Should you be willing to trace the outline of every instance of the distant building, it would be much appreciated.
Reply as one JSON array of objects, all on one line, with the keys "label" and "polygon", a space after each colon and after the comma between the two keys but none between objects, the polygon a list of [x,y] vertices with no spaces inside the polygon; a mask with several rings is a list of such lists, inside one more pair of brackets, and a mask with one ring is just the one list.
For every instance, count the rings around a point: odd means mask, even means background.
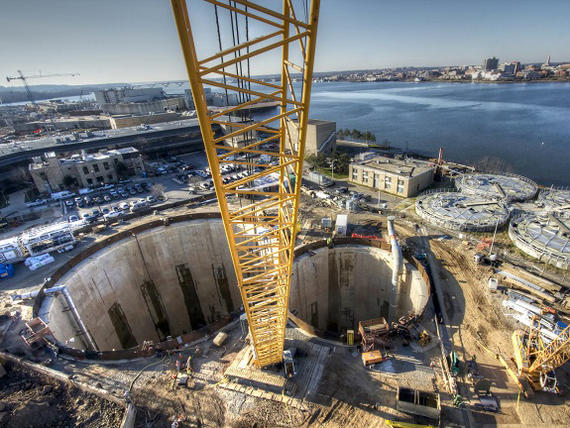
[{"label": "distant building", "polygon": [[[215,106],[220,107],[238,105],[239,103],[238,95],[235,93],[228,93],[227,96],[225,92],[212,92],[210,88],[204,88],[205,99],[208,106]],[[193,109],[195,108],[192,96],[191,90],[187,89],[184,96],[185,102],[188,109]]]},{"label": "distant building", "polygon": [[499,62],[498,58],[494,57],[490,58],[487,58],[483,59],[482,63],[482,67],[481,67],[483,71],[489,71],[496,70],[498,67],[498,62]]},{"label": "distant building", "polygon": [[[307,134],[305,145],[305,154],[306,156],[319,153],[329,154],[335,150],[336,142],[336,122],[312,119],[308,119]],[[291,141],[296,144],[298,137],[298,132],[297,121],[288,122],[288,131],[291,137]]]},{"label": "distant building", "polygon": [[403,197],[410,197],[415,195],[431,185],[433,181],[434,171],[434,167],[430,166],[426,163],[408,159],[404,160],[393,159],[380,156],[373,154],[363,155],[363,160],[359,160],[352,162],[349,166],[349,175],[348,180],[354,183],[370,187],[377,190]]},{"label": "distant building", "polygon": [[13,123],[14,132],[19,133],[29,133],[40,129],[43,130],[47,128],[52,131],[84,130],[93,129],[109,129],[111,125],[108,118],[103,116],[81,116],[79,117],[75,117],[52,119],[48,121],[18,122]]},{"label": "distant building", "polygon": [[138,150],[132,147],[123,148],[90,154],[84,152],[65,158],[57,158],[54,152],[46,153],[43,158],[39,157],[34,158],[34,162],[29,165],[29,169],[33,182],[40,193],[64,190],[66,177],[70,177],[75,180],[79,187],[88,187],[101,184],[114,183],[118,181],[120,173],[120,164],[124,165],[130,174],[141,174],[144,170],[144,163]]},{"label": "distant building", "polygon": [[170,110],[177,111],[186,109],[185,101],[185,97],[167,97],[162,88],[117,88],[115,89],[110,89],[95,91],[96,100],[102,110],[106,113],[115,115],[126,114],[145,114],[163,112]]},{"label": "distant building", "polygon": [[113,116],[109,119],[111,128],[114,129],[137,126],[145,124],[148,125],[157,123],[161,123],[175,121],[180,119],[180,114],[173,112],[166,112],[164,113],[160,113],[141,115],[119,115]]},{"label": "distant building", "polygon": [[132,103],[133,102],[145,102],[153,100],[166,98],[162,88],[131,88],[125,87],[123,88],[117,88],[94,91],[97,104],[101,105],[106,104]]},{"label": "distant building", "polygon": [[515,72],[516,67],[515,63],[505,63],[502,68],[503,68],[503,70],[504,74],[511,75],[512,75],[516,74],[516,70]]}]

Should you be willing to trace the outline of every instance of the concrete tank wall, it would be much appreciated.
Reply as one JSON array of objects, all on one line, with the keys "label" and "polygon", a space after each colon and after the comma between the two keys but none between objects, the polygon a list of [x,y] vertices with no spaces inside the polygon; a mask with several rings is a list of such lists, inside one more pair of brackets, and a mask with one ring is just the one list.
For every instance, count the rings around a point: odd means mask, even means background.
[{"label": "concrete tank wall", "polygon": [[[200,219],[174,221],[167,226],[152,227],[109,244],[73,266],[52,285],[65,285],[84,325],[100,351],[131,348],[147,340],[160,341],[169,336],[175,337],[218,320],[242,305],[235,275],[221,219]],[[341,333],[348,328],[356,328],[358,321],[387,315],[391,291],[391,255],[389,251],[365,245],[352,244],[315,248],[297,257],[294,264],[290,295],[290,309],[299,317],[322,332]],[[44,300],[39,313],[47,322],[58,341],[76,349],[89,349],[87,338],[83,335],[63,295],[53,294]],[[405,262],[402,275],[398,317],[410,313],[422,313],[429,296],[428,287],[415,267]]]},{"label": "concrete tank wall", "polygon": [[[302,255],[295,260],[290,297],[290,311],[322,332],[341,333],[348,329],[356,329],[359,321],[383,316],[387,319],[391,289],[391,253],[379,248],[357,245],[340,245],[331,249],[324,247]],[[417,269],[409,263],[405,263],[401,278],[401,291],[397,317],[405,315],[411,312],[418,314],[422,313],[429,298],[429,290]]]},{"label": "concrete tank wall", "polygon": [[[241,306],[241,300],[234,271],[221,221],[212,219],[183,222],[155,228],[118,242],[98,252],[73,268],[60,279],[58,285],[66,285],[84,323],[100,350],[121,349],[141,344],[145,340],[159,341],[169,336],[176,336],[215,321]],[[49,324],[59,341],[64,342],[76,336],[73,347],[83,347],[84,342],[77,334],[76,324],[70,321],[63,296],[59,295],[49,310]]]}]

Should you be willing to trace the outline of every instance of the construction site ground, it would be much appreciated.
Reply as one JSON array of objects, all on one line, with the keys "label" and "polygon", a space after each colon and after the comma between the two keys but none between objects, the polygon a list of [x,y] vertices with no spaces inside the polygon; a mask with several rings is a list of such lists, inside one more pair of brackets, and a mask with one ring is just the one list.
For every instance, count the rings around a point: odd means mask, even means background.
[{"label": "construction site ground", "polygon": [[[442,424],[449,426],[487,426],[521,424],[527,426],[570,426],[570,411],[567,400],[568,371],[565,367],[558,373],[563,395],[536,393],[528,399],[518,395],[518,387],[493,354],[500,352],[509,363],[512,351],[511,334],[516,325],[503,315],[500,296],[491,294],[486,286],[490,268],[475,264],[473,256],[477,248],[461,239],[438,240],[444,233],[422,225],[419,236],[414,224],[420,223],[413,212],[413,202],[403,200],[400,209],[406,215],[395,222],[401,240],[411,251],[427,249],[436,269],[431,273],[437,278],[445,313],[444,324],[454,350],[463,362],[475,357],[484,376],[492,381],[491,391],[498,399],[501,407],[498,413],[476,411],[470,407],[476,400],[472,386],[462,371],[459,376],[459,391],[465,401],[463,409],[455,408],[438,371],[439,347],[432,345],[422,348],[414,342],[406,348],[397,341],[388,353],[394,366],[390,369],[370,370],[364,368],[358,350],[306,335],[306,340],[329,348],[329,353],[318,386],[311,396],[299,399],[259,388],[232,388],[224,375],[227,368],[245,345],[238,323],[226,327],[230,337],[223,347],[212,345],[212,336],[181,351],[138,360],[109,363],[80,362],[57,358],[48,366],[81,383],[99,388],[121,400],[130,399],[137,406],[136,427],[169,427],[176,416],[182,420],[180,426],[230,426],[234,427],[313,426],[339,427],[354,426],[385,426],[384,420],[419,421],[394,409],[397,385],[408,386],[442,393]],[[51,426],[117,426],[125,408],[89,394],[7,365],[7,375],[0,380],[1,405],[7,414],[2,421],[11,421],[19,407],[41,409],[56,409],[58,418]],[[300,210],[299,244],[330,236],[320,228],[322,217],[334,217],[343,211],[303,195]],[[21,312],[24,317],[31,316],[31,306],[11,304],[8,293],[29,291],[39,287],[43,279],[69,256],[59,255],[55,264],[27,276],[20,282],[12,278],[5,289],[2,282],[2,313]],[[381,237],[385,226],[385,217],[371,211],[349,214],[350,232]],[[192,355],[192,373],[187,387],[176,385],[176,359],[184,362]],[[428,330],[436,342],[433,307],[429,306],[418,328]],[[94,240],[114,232],[110,230],[100,235],[86,236],[82,249]],[[45,385],[52,387],[44,400],[39,398]],[[98,425],[88,425],[93,414],[98,420]],[[216,211],[213,203],[199,210]],[[17,334],[18,331],[5,331],[6,335]]]},{"label": "construction site ground", "polygon": [[9,363],[4,365],[5,375],[0,378],[0,427],[64,427],[79,426],[89,428],[119,426],[124,412],[122,407],[112,402],[68,386],[48,377],[39,375],[31,371],[19,368],[15,365]]}]

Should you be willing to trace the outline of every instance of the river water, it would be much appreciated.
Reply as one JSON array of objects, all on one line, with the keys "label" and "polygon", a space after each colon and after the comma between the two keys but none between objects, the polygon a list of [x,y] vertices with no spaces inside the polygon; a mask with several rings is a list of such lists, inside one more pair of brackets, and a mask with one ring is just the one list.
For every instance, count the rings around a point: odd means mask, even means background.
[{"label": "river water", "polygon": [[445,159],[474,164],[481,163],[527,176],[544,185],[570,186],[570,83],[464,84],[422,82],[418,83],[390,82],[344,83],[314,83],[313,87],[310,114],[311,118],[337,121],[337,128],[369,130],[376,134],[378,143],[387,138],[396,146],[436,157],[439,147],[443,147]]},{"label": "river water", "polygon": [[[492,84],[488,83],[384,82],[357,83],[349,82],[331,83],[313,83],[310,111],[310,118],[336,121],[337,129],[344,128],[373,131],[379,143],[386,139],[398,148],[436,157],[439,147],[443,147],[446,159],[525,175],[543,185],[570,186],[570,83],[543,82],[535,83]],[[168,88],[166,92],[173,94],[183,94],[185,87]],[[277,110],[259,115],[265,117],[276,114]],[[294,89],[300,95],[300,87],[297,82]],[[252,89],[263,90],[256,85]]]}]

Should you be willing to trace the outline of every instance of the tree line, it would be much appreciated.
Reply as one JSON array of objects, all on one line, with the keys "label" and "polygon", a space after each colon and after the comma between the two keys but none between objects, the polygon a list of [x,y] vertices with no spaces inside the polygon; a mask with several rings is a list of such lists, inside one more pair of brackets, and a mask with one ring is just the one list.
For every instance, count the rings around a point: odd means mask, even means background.
[{"label": "tree line", "polygon": [[376,142],[376,138],[375,134],[367,130],[363,132],[359,130],[355,129],[350,130],[347,128],[337,130],[337,136],[343,138],[351,138],[355,140],[370,142]]}]

